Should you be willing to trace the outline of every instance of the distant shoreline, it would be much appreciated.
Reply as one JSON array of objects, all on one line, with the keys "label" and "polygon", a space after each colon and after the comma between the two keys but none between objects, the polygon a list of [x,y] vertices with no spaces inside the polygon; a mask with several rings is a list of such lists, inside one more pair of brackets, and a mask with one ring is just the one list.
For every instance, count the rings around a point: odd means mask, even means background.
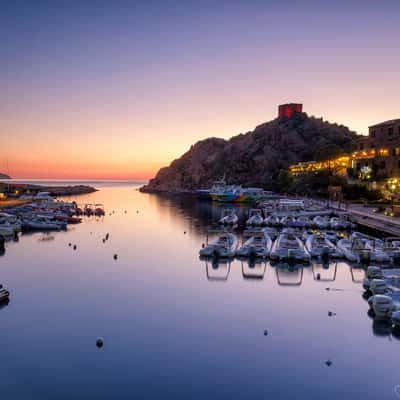
[{"label": "distant shoreline", "polygon": [[76,185],[54,186],[38,185],[34,184],[18,183],[12,183],[0,182],[0,190],[5,191],[20,191],[22,195],[23,193],[27,194],[27,192],[33,193],[38,192],[47,192],[54,196],[63,196],[74,195],[89,194],[97,191],[97,189],[91,186],[85,185]]}]

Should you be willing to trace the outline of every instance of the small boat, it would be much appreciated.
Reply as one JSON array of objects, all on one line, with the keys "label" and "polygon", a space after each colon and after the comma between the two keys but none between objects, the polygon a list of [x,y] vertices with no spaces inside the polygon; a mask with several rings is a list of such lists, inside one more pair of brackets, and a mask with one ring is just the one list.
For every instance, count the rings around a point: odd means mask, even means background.
[{"label": "small boat", "polygon": [[316,216],[313,220],[313,224],[316,228],[321,229],[325,229],[329,228],[330,224],[330,222],[328,218],[320,216]]},{"label": "small boat", "polygon": [[311,223],[310,219],[306,216],[301,216],[297,217],[297,227],[302,228],[306,228],[310,227],[312,223]]},{"label": "small boat", "polygon": [[346,228],[346,224],[340,218],[336,217],[332,217],[330,220],[330,225],[331,229],[341,230]]},{"label": "small boat", "polygon": [[363,288],[366,290],[370,290],[370,284],[373,279],[383,279],[383,273],[380,267],[374,266],[369,266],[366,272],[366,276],[363,281]]},{"label": "small boat", "polygon": [[386,293],[388,289],[384,279],[373,279],[370,281],[370,285],[369,289],[372,293],[373,295],[382,294],[382,295]]},{"label": "small boat", "polygon": [[5,302],[9,300],[10,292],[8,290],[4,289],[2,285],[0,285],[0,302]]},{"label": "small boat", "polygon": [[238,217],[233,209],[225,209],[227,210],[223,210],[222,213],[221,217],[219,221],[220,224],[229,225],[235,225],[238,221]]},{"label": "small boat", "polygon": [[274,227],[278,227],[282,225],[281,224],[280,218],[275,215],[269,215],[265,220],[265,224],[268,226]]},{"label": "small boat", "polygon": [[245,242],[242,247],[237,250],[236,255],[240,257],[249,257],[266,258],[269,254],[271,250],[272,246],[272,240],[266,231],[263,229],[259,231],[250,233],[250,236]]},{"label": "small boat", "polygon": [[400,327],[400,311],[394,311],[391,316],[392,322],[395,327]]},{"label": "small boat", "polygon": [[281,220],[281,225],[287,227],[297,227],[297,221],[295,217],[289,215],[284,217]]},{"label": "small boat", "polygon": [[12,227],[4,225],[0,225],[0,236],[7,237],[13,237],[15,235],[15,231]]},{"label": "small boat", "polygon": [[306,247],[311,256],[311,257],[324,258],[339,258],[343,256],[343,253],[339,250],[337,248],[332,242],[327,239],[325,235],[318,234],[314,234],[309,236],[306,241]]},{"label": "small boat", "polygon": [[232,233],[224,233],[218,237],[215,241],[207,245],[199,251],[200,256],[205,257],[218,257],[227,258],[234,257],[235,255],[238,244],[238,240],[236,236]]},{"label": "small boat", "polygon": [[[344,239],[340,239],[337,243],[337,247],[342,253],[345,258],[350,262],[356,262],[356,263],[360,261],[360,254],[353,250],[353,242],[351,239],[347,238],[342,238]],[[365,252],[369,255],[369,250]]]},{"label": "small boat", "polygon": [[270,256],[271,260],[276,261],[284,261],[289,260],[296,261],[300,262],[309,263],[311,258],[310,255],[302,242],[297,236],[290,232],[282,232],[275,241],[271,250]]},{"label": "small boat", "polygon": [[333,243],[336,244],[340,237],[335,231],[329,230],[324,232],[325,237]]},{"label": "small boat", "polygon": [[391,297],[386,295],[374,295],[368,299],[368,303],[374,312],[377,318],[391,318],[394,311],[396,311],[396,306],[393,301]]},{"label": "small boat", "polygon": [[252,226],[261,226],[264,222],[264,220],[262,216],[262,211],[259,209],[252,209],[251,211],[250,209],[249,217],[246,223],[247,225]]}]

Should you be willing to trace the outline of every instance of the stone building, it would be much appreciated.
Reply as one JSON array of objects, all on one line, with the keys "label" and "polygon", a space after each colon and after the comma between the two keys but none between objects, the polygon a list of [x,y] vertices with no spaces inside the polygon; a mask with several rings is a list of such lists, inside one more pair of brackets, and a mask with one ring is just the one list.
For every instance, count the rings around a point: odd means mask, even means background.
[{"label": "stone building", "polygon": [[357,174],[363,170],[370,170],[373,175],[376,179],[383,179],[391,177],[400,177],[400,119],[396,119],[383,122],[369,127],[369,132],[368,136],[359,139],[357,151],[352,154],[352,167]]}]

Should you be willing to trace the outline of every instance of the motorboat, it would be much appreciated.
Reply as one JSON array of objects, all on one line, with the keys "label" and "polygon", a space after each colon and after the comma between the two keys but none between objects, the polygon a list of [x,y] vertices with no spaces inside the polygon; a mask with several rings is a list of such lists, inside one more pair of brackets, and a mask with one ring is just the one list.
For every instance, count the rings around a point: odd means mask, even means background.
[{"label": "motorboat", "polygon": [[394,311],[396,311],[396,306],[391,297],[390,296],[377,294],[378,295],[374,295],[368,299],[368,303],[374,312],[377,318],[391,318]]},{"label": "motorboat", "polygon": [[370,285],[369,289],[372,293],[374,295],[380,294],[384,294],[387,292],[387,288],[388,289],[384,279],[373,279],[370,281]]},{"label": "motorboat", "polygon": [[395,327],[400,327],[400,311],[395,311],[393,312],[392,313],[392,317],[391,315],[392,322]]},{"label": "motorboat", "polygon": [[285,226],[286,227],[290,227],[294,228],[297,227],[297,221],[295,217],[293,216],[288,215],[283,217],[282,217],[281,221],[281,225]]},{"label": "motorboat", "polygon": [[363,288],[366,290],[370,290],[370,285],[372,280],[375,279],[383,279],[383,273],[381,268],[377,266],[369,266],[366,271],[366,276],[363,281]]},{"label": "motorboat", "polygon": [[297,219],[297,227],[302,228],[307,228],[311,226],[311,222],[309,218],[306,216],[298,216]]},{"label": "motorboat", "polygon": [[313,234],[308,237],[305,244],[306,248],[312,257],[323,258],[339,258],[343,256],[343,253],[328,239],[327,239],[325,235],[321,234]]},{"label": "motorboat", "polygon": [[337,233],[336,231],[329,230],[324,232],[325,237],[333,243],[336,244],[340,237]]},{"label": "motorboat", "polygon": [[8,290],[4,289],[2,285],[0,285],[0,303],[3,302],[5,302],[9,300],[10,292]]},{"label": "motorboat", "polygon": [[383,263],[390,262],[390,257],[383,250],[383,249],[376,245],[374,241],[369,239],[358,236],[353,236],[349,238],[344,238],[338,241],[337,245],[338,249],[342,252],[346,259],[351,262],[366,262],[370,261],[379,263]]},{"label": "motorboat", "polygon": [[[356,252],[353,248],[353,242],[351,239],[347,238],[341,238],[337,243],[337,247],[342,253],[345,258],[350,262],[356,262],[356,263],[360,261],[360,254]],[[369,252],[370,251],[366,250],[366,253],[369,257]]]},{"label": "motorboat", "polygon": [[223,210],[222,213],[221,217],[219,221],[220,224],[229,225],[235,225],[238,221],[238,217],[233,209],[225,209],[227,210]]},{"label": "motorboat", "polygon": [[386,238],[383,244],[383,248],[382,249],[391,259],[395,264],[400,263],[400,238],[394,237],[396,238]]},{"label": "motorboat", "polygon": [[313,220],[313,224],[316,228],[321,229],[325,229],[329,228],[330,224],[329,218],[321,216],[315,216]]},{"label": "motorboat", "polygon": [[249,217],[246,223],[247,225],[252,226],[261,226],[264,222],[264,218],[263,218],[261,209],[252,209],[251,211],[250,209]]},{"label": "motorboat", "polygon": [[238,240],[236,236],[232,233],[228,232],[229,233],[224,233],[219,236],[216,240],[209,244],[207,242],[207,245],[199,251],[200,256],[205,257],[220,257],[225,258],[234,257],[236,253],[236,250],[238,246]]},{"label": "motorboat", "polygon": [[65,225],[66,224],[58,221],[50,221],[44,218],[41,218],[37,217],[30,220],[25,220],[23,223],[22,227],[24,231],[58,231],[62,229]]},{"label": "motorboat", "polygon": [[274,227],[267,227],[263,228],[264,232],[268,234],[272,240],[275,240],[278,236],[279,232],[277,231],[279,230]]},{"label": "motorboat", "polygon": [[272,240],[266,231],[263,229],[259,231],[251,233],[249,238],[245,241],[243,245],[237,250],[236,255],[240,257],[249,257],[266,258],[269,254],[271,250],[272,246]]},{"label": "motorboat", "polygon": [[270,256],[271,260],[276,261],[280,261],[291,260],[305,263],[309,263],[311,258],[310,255],[302,242],[294,233],[290,232],[282,232],[275,241],[272,247]]},{"label": "motorboat", "polygon": [[341,219],[337,217],[332,217],[330,220],[330,225],[331,229],[339,230],[344,229],[346,229],[346,222]]},{"label": "motorboat", "polygon": [[281,226],[281,222],[279,217],[275,215],[271,215],[266,218],[265,219],[265,224],[268,226],[274,227],[278,227]]}]

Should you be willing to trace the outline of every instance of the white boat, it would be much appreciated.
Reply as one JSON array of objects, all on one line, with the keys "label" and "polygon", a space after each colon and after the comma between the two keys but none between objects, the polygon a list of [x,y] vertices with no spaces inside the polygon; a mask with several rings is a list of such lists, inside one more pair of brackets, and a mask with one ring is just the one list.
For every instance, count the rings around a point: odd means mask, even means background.
[{"label": "white boat", "polygon": [[313,220],[313,224],[316,228],[321,229],[325,229],[329,228],[330,224],[329,219],[325,217],[320,216],[316,216]]},{"label": "white boat", "polygon": [[262,211],[259,209],[252,209],[251,211],[250,209],[249,217],[246,223],[247,225],[252,226],[260,226],[264,223],[264,219],[262,216]]},{"label": "white boat", "polygon": [[333,243],[336,244],[339,239],[338,235],[335,231],[329,230],[331,231],[325,231],[324,233],[325,237]]},{"label": "white boat", "polygon": [[296,222],[297,222],[295,217],[293,216],[288,215],[281,218],[281,225],[285,227],[293,227],[293,228],[297,226]]},{"label": "white boat", "polygon": [[393,313],[397,308],[391,297],[386,295],[374,295],[368,299],[368,303],[373,310],[377,318],[391,318]]},{"label": "white boat", "polygon": [[12,227],[1,225],[0,226],[0,236],[6,237],[10,237],[14,236],[15,232],[15,231]]},{"label": "white boat", "polygon": [[10,294],[8,290],[4,289],[2,285],[0,285],[0,302],[4,302],[8,300],[9,300],[9,298]]},{"label": "white boat", "polygon": [[369,289],[372,293],[374,295],[381,294],[385,294],[387,291],[388,289],[384,279],[373,279],[370,281],[370,285]]},{"label": "white boat", "polygon": [[390,262],[390,256],[384,252],[383,249],[376,245],[374,241],[372,240],[361,237],[351,237],[349,238],[344,238],[338,241],[337,246],[339,250],[341,250],[346,259],[351,262],[359,262],[363,261],[366,262],[370,261],[379,263],[383,263]]},{"label": "white boat", "polygon": [[238,246],[238,240],[236,236],[232,233],[224,233],[218,237],[215,241],[207,245],[199,251],[200,256],[207,257],[213,257],[211,256],[226,258],[235,256],[236,250]]},{"label": "white boat", "polygon": [[25,230],[52,231],[57,231],[61,230],[64,225],[65,227],[65,224],[61,224],[55,221],[51,222],[44,218],[35,218],[33,219],[24,221],[23,225],[23,229]]},{"label": "white boat", "polygon": [[312,223],[311,223],[310,219],[306,216],[301,216],[297,217],[297,227],[302,228],[306,228],[310,227]]},{"label": "white boat", "polygon": [[281,222],[279,217],[275,215],[269,215],[265,220],[265,224],[268,226],[274,227],[278,227],[281,226]]},{"label": "white boat", "polygon": [[229,225],[235,225],[238,221],[238,217],[233,209],[225,209],[227,210],[223,210],[222,213],[221,217],[219,221],[220,224]]},{"label": "white boat", "polygon": [[269,254],[271,250],[272,246],[272,240],[266,231],[263,229],[259,231],[251,233],[251,235],[237,251],[235,255],[242,257],[251,257],[266,258]]},{"label": "white boat", "polygon": [[392,320],[393,325],[397,327],[400,327],[400,311],[394,311],[392,314],[391,318]]},{"label": "white boat", "polygon": [[330,225],[331,229],[341,230],[342,229],[346,229],[347,225],[346,222],[341,219],[337,217],[332,217],[330,220]]},{"label": "white boat", "polygon": [[[353,250],[353,241],[348,238],[344,238],[339,240],[337,244],[337,248],[341,251],[344,257],[350,262],[360,262],[360,254]],[[369,257],[369,251],[366,251],[366,253]]]},{"label": "white boat", "polygon": [[282,232],[275,241],[272,247],[270,256],[271,260],[278,261],[290,260],[302,262],[309,263],[311,258],[310,255],[301,240],[291,232]]},{"label": "white boat", "polygon": [[306,247],[311,256],[311,257],[324,258],[324,257],[329,258],[339,258],[343,256],[343,253],[330,241],[324,235],[318,234],[313,234],[308,237],[306,241]]}]

